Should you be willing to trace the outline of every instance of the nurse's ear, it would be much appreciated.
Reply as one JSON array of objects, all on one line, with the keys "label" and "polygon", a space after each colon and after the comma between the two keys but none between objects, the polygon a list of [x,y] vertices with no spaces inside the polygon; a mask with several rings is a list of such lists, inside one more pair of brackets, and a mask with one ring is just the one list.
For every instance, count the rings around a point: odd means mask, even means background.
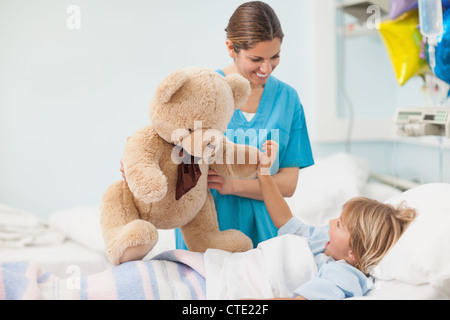
[{"label": "nurse's ear", "polygon": [[225,79],[227,83],[232,89],[235,107],[235,109],[238,109],[245,105],[251,92],[250,82],[242,76],[238,74],[231,74],[227,76],[226,75]]},{"label": "nurse's ear", "polygon": [[237,57],[237,54],[234,47],[233,42],[232,44],[231,40],[227,39],[226,42],[226,46],[230,57],[234,59]]}]

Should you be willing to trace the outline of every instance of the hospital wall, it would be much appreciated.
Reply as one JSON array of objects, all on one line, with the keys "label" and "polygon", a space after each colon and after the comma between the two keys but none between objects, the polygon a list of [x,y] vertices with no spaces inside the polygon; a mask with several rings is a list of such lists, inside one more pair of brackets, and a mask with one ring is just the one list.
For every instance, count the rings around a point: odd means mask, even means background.
[{"label": "hospital wall", "polygon": [[[333,3],[341,1],[324,0],[314,2],[312,14],[313,18],[311,32],[315,36],[308,45],[315,48],[314,68],[321,71],[312,74],[316,79],[313,89],[312,130],[315,155],[321,157],[335,152],[346,151],[369,160],[373,171],[420,183],[437,182],[450,182],[450,140],[436,137],[402,137],[398,135],[394,120],[394,116],[396,108],[409,108],[434,106],[433,101],[437,96],[430,96],[430,91],[426,89],[424,79],[419,76],[411,77],[404,85],[399,85],[392,67],[392,61],[377,29],[366,25],[364,32],[344,36],[340,30],[345,29],[349,23],[354,23],[355,19],[350,16],[332,8]],[[325,114],[328,118],[325,126],[320,126]],[[333,122],[339,130],[328,129]],[[334,118],[328,115],[334,113]],[[332,97],[324,99],[327,95]]]},{"label": "hospital wall", "polygon": [[[201,65],[216,69],[231,64],[225,48],[225,29],[229,17],[237,6],[244,1],[226,0],[167,0],[135,0],[131,1],[113,0],[1,0],[0,8],[0,203],[9,205],[33,212],[45,218],[53,211],[81,205],[97,205],[105,189],[113,182],[120,179],[119,163],[126,138],[148,122],[148,104],[159,81],[173,69],[193,65]],[[314,1],[268,0],[280,17],[286,36],[282,46],[281,63],[273,75],[298,89],[305,111],[315,156],[320,157],[336,152],[346,151],[347,141],[326,142],[316,139],[321,106],[317,104],[315,94],[321,90],[325,93],[331,88],[320,86],[322,74],[318,74],[315,62],[317,40],[312,31],[320,16]],[[351,153],[367,158],[376,172],[390,173],[394,162],[395,174],[410,179],[421,179],[425,182],[435,181],[436,147],[411,143],[384,141],[360,141],[356,138],[351,144]],[[373,118],[389,116],[395,111],[387,107],[357,116]],[[79,11],[79,26],[74,19],[75,11],[67,10],[74,5]],[[376,57],[368,56],[372,66],[379,63]],[[398,88],[392,89],[389,84],[386,90],[398,93]],[[446,149],[444,159],[448,159],[449,153]],[[345,119],[347,115],[343,112],[339,116]]]}]

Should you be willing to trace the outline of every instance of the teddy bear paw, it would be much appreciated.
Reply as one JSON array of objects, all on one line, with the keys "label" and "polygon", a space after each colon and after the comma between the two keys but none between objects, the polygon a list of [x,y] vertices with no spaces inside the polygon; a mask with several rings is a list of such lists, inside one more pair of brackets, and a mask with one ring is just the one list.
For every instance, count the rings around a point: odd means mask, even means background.
[{"label": "teddy bear paw", "polygon": [[156,228],[148,221],[138,219],[133,221],[132,221],[122,227],[117,233],[115,237],[107,246],[107,255],[112,264],[117,265],[127,261],[140,260],[150,252],[158,241],[158,233]]}]

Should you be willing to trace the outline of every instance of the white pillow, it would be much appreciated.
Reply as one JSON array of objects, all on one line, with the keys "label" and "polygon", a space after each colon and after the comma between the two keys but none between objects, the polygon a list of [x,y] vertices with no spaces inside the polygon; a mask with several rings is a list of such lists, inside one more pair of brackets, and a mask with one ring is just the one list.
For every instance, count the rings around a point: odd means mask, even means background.
[{"label": "white pillow", "polygon": [[98,206],[80,206],[54,212],[50,215],[48,223],[54,229],[59,231],[71,240],[76,242],[94,251],[101,253],[105,252],[104,244],[100,226],[99,215],[100,215]]},{"label": "white pillow", "polygon": [[395,206],[404,200],[409,206],[417,209],[418,216],[411,224],[396,244],[380,262],[374,270],[374,276],[383,281],[397,280],[416,285],[429,284],[446,297],[450,298],[450,184],[440,183],[431,183],[414,188],[392,198],[386,202]]},{"label": "white pillow", "polygon": [[361,194],[368,180],[370,173],[370,166],[369,162],[361,158],[350,155],[346,153],[337,153],[324,158],[318,159],[314,165],[300,170],[297,188],[293,196],[286,200],[294,216],[311,225],[327,225],[329,220],[339,215],[342,209],[342,205],[350,199]]},{"label": "white pillow", "polygon": [[[104,254],[105,252],[104,242],[101,231],[100,220],[100,211],[98,206],[80,206],[63,210],[57,211],[51,214],[49,220],[49,224],[53,229],[57,230],[63,234],[69,239],[82,245],[87,248],[99,253]],[[158,242],[146,258],[150,258],[164,251],[175,249],[175,237],[174,230],[158,230],[159,236]]]}]

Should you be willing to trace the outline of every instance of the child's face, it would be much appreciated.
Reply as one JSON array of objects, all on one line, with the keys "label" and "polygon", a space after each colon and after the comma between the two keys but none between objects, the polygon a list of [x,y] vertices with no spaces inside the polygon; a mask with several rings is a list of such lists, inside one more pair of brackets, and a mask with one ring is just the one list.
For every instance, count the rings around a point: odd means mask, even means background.
[{"label": "child's face", "polygon": [[344,259],[348,263],[354,265],[354,257],[352,251],[350,247],[350,235],[346,227],[343,223],[340,217],[329,221],[330,228],[329,233],[330,241],[326,245],[325,251],[324,253],[336,260],[340,260]]}]

